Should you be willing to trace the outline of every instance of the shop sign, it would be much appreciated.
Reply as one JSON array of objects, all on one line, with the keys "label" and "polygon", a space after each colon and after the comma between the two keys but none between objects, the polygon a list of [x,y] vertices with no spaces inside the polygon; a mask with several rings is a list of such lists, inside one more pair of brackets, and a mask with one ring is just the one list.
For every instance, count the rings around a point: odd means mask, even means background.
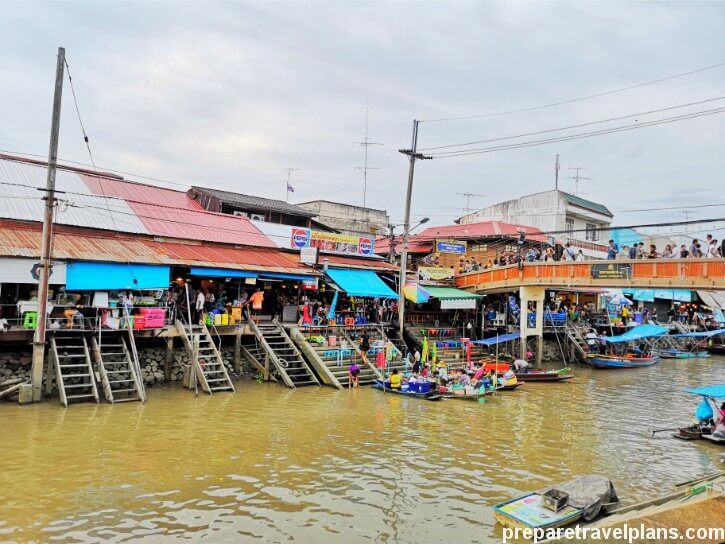
[{"label": "shop sign", "polygon": [[607,264],[591,264],[591,277],[594,279],[628,279],[632,277],[632,268],[630,263],[611,263]]},{"label": "shop sign", "polygon": [[436,252],[440,253],[457,254],[465,254],[467,247],[465,242],[460,242],[440,240],[436,242]]},{"label": "shop sign", "polygon": [[302,247],[300,251],[300,261],[302,264],[306,264],[314,266],[318,263],[318,251],[319,251],[317,247]]},{"label": "shop sign", "polygon": [[441,308],[442,310],[453,309],[475,309],[476,307],[477,299],[473,298],[468,298],[464,299],[449,299],[440,301]]},{"label": "shop sign", "polygon": [[453,268],[428,266],[418,266],[418,275],[420,280],[441,280],[452,279],[454,276],[454,272]]},{"label": "shop sign", "polygon": [[293,228],[291,234],[290,247],[295,249],[312,248],[317,248],[320,252],[354,255],[362,255],[369,256],[374,254],[374,238],[367,236],[359,236],[344,234],[331,233],[300,228]]}]

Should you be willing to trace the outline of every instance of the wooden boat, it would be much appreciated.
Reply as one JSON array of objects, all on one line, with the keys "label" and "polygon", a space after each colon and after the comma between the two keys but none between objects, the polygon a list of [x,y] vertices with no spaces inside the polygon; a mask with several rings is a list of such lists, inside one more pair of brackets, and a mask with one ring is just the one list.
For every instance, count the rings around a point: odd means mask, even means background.
[{"label": "wooden boat", "polygon": [[707,350],[710,354],[721,355],[725,355],[725,344],[712,344],[714,345],[708,347]]},{"label": "wooden boat", "polygon": [[709,427],[702,427],[698,425],[694,425],[692,426],[678,429],[678,432],[671,435],[674,437],[683,440],[697,440],[703,437],[703,435],[710,434],[711,430]]},{"label": "wooden boat", "polygon": [[653,351],[653,355],[654,355],[660,358],[671,359],[683,359],[704,358],[709,357],[710,354],[706,351],[687,351],[675,349],[658,349]]},{"label": "wooden boat", "polygon": [[437,401],[441,399],[442,395],[436,391],[430,391],[426,393],[412,392],[394,389],[385,386],[381,380],[377,380],[372,384],[372,388],[384,391],[387,395],[388,393],[405,396],[411,398],[417,398],[432,401]]},{"label": "wooden boat", "polygon": [[639,368],[652,366],[658,362],[658,357],[635,357],[589,354],[589,360],[592,365],[597,368]]},{"label": "wooden boat", "polygon": [[546,371],[537,369],[531,370],[525,373],[516,373],[517,380],[521,382],[555,382],[564,381],[575,377],[574,375],[566,373],[570,370],[567,368],[556,371]]},{"label": "wooden boat", "polygon": [[517,381],[517,382],[505,384],[498,387],[497,386],[497,390],[501,391],[505,391],[514,390],[523,385],[523,382]]},{"label": "wooden boat", "polygon": [[[451,391],[444,392],[440,392],[441,397],[445,399],[452,399],[472,401],[477,401],[482,398],[493,393],[495,391],[491,389],[484,390],[480,389],[473,393],[458,393]],[[496,388],[497,391],[501,388]]]},{"label": "wooden boat", "polygon": [[725,438],[723,438],[710,434],[703,434],[701,437],[702,439],[707,440],[713,443],[717,444],[721,446],[725,446]]}]

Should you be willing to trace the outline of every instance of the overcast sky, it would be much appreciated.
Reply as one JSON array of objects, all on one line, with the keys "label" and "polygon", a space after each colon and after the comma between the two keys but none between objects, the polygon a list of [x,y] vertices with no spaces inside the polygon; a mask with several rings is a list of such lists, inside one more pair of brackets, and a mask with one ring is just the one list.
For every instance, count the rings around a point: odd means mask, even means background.
[{"label": "overcast sky", "polygon": [[[64,45],[97,165],[161,178],[283,199],[285,168],[294,166],[292,202],[321,198],[362,204],[362,148],[352,143],[363,138],[366,103],[369,110],[369,139],[385,145],[370,147],[369,172],[368,205],[387,209],[394,221],[401,221],[408,163],[397,149],[410,146],[412,120],[488,113],[540,105],[641,83],[725,61],[725,3],[366,3],[100,3],[0,4],[0,149],[47,154],[56,49]],[[572,190],[569,167],[585,166],[580,192],[614,210],[725,202],[725,114],[610,135],[516,150],[417,163],[412,214],[445,223],[462,214],[465,200],[458,192],[485,194],[470,200],[473,208],[554,187],[554,154],[561,155],[561,188]],[[421,124],[420,147],[489,139],[626,115],[725,95],[725,66],[686,77],[588,101],[519,114],[462,121]],[[60,157],[89,162],[67,85],[63,103]],[[619,214],[618,224],[683,218],[683,212]],[[725,105],[722,101],[647,117],[656,118]],[[689,218],[720,217],[723,207],[696,211]]]}]

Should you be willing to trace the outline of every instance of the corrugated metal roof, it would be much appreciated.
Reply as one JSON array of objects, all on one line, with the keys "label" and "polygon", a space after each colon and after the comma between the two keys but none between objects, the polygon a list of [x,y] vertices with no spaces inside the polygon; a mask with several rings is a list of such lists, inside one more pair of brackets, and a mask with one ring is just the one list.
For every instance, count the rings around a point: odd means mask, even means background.
[{"label": "corrugated metal roof", "polygon": [[605,206],[580,197],[579,196],[560,191],[564,197],[570,204],[594,211],[613,218],[612,212]]},{"label": "corrugated metal roof", "polygon": [[307,210],[280,200],[248,195],[217,189],[196,186],[192,186],[191,191],[202,194],[207,194],[222,201],[222,202],[243,208],[247,208],[251,210],[259,210],[268,211],[309,218],[313,217],[315,214]]},{"label": "corrugated metal roof", "polygon": [[509,237],[513,238],[518,237],[520,229],[524,229],[527,238],[532,239],[545,238],[543,233],[539,229],[535,227],[519,225],[496,221],[487,221],[475,223],[456,225],[436,226],[427,228],[413,237],[418,240],[430,240],[438,238],[448,238],[471,239],[493,237]]}]

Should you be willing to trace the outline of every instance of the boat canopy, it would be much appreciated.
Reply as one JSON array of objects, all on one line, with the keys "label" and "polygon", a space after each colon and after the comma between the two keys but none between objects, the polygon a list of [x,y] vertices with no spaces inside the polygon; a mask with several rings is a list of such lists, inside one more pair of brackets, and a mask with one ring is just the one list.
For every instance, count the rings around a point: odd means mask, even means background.
[{"label": "boat canopy", "polygon": [[683,390],[687,393],[708,397],[721,399],[725,399],[725,384],[721,384],[717,385],[707,386],[697,388],[687,389]]},{"label": "boat canopy", "polygon": [[628,331],[618,336],[608,337],[603,337],[602,339],[609,343],[619,343],[630,342],[663,335],[668,332],[667,328],[655,325],[641,325],[631,329]]},{"label": "boat canopy", "polygon": [[725,329],[719,329],[715,330],[697,332],[680,334],[675,334],[671,337],[680,338],[687,338],[706,337],[708,338],[714,336],[725,334]]},{"label": "boat canopy", "polygon": [[473,344],[489,346],[518,339],[521,337],[519,331],[514,333],[510,333],[489,338],[480,340],[476,340],[471,342]]}]

